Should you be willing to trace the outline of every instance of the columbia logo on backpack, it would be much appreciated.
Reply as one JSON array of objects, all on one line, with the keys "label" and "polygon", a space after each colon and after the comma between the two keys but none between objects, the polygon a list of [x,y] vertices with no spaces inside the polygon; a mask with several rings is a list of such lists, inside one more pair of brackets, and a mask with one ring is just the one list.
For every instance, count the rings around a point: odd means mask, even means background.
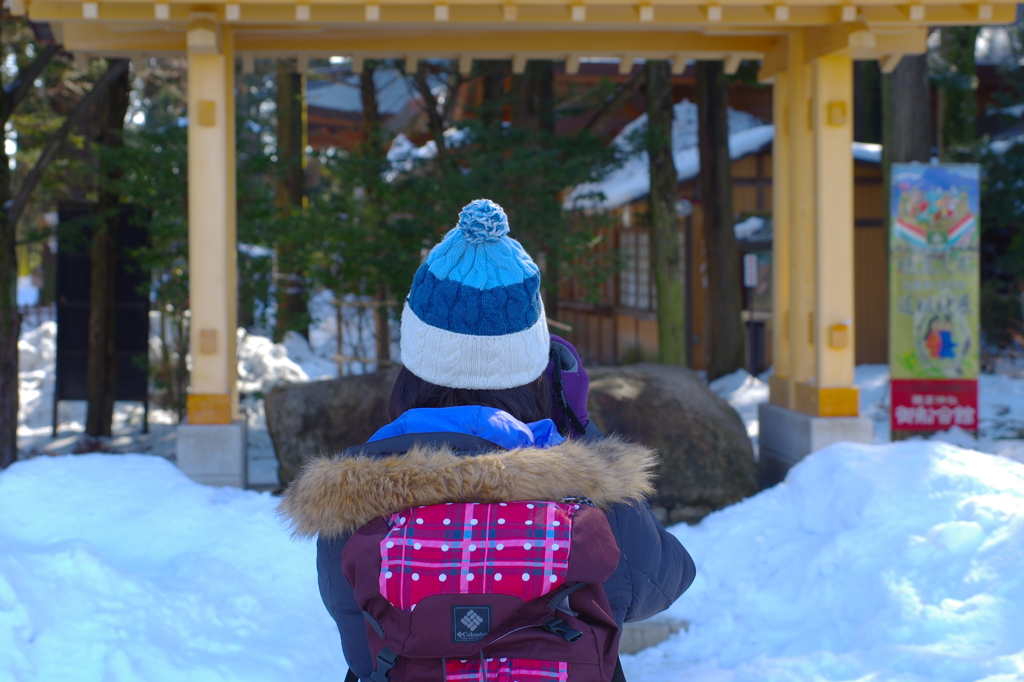
[{"label": "columbia logo on backpack", "polygon": [[341,555],[345,576],[353,586],[357,603],[366,615],[371,651],[377,660],[374,682],[407,682],[415,680],[482,680],[508,682],[595,682],[611,679],[615,668],[619,631],[601,584],[614,572],[620,554],[604,513],[573,498],[560,502],[445,503],[410,508],[364,525],[350,539]]}]

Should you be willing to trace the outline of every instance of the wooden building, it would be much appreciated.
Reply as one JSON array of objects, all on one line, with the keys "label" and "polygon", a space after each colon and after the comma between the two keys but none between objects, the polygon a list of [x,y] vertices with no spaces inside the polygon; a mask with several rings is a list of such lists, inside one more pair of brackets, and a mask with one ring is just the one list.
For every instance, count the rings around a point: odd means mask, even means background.
[{"label": "wooden building", "polygon": [[[592,293],[571,282],[563,286],[558,311],[559,320],[574,327],[565,335],[587,361],[608,364],[658,359],[658,329],[650,230],[646,226],[647,203],[646,196],[611,210],[616,216],[617,227],[604,235],[606,245],[620,252],[624,268],[602,286],[597,303]],[[884,219],[881,165],[874,157],[877,149],[862,144],[854,160],[854,248],[856,336],[856,364],[887,362],[888,290],[887,246]],[[697,370],[706,368],[708,311],[714,303],[708,299],[704,229],[696,177],[679,182],[679,195],[686,214],[679,217],[687,264],[687,321],[691,366]],[[774,318],[771,306],[771,241],[770,236],[739,240],[740,252],[758,255],[759,281],[755,291],[745,290],[744,316],[755,339],[748,338],[748,365],[759,372],[772,364],[772,335]],[[769,225],[772,209],[772,150],[770,145],[732,161],[734,211],[740,219],[752,216],[765,216]],[[750,359],[751,347],[760,345],[760,353]]]}]

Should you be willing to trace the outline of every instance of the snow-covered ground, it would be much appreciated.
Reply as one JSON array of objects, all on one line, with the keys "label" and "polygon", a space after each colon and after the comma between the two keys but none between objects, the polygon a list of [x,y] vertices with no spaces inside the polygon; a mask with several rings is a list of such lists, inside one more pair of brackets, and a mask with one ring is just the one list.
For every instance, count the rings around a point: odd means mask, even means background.
[{"label": "snow-covered ground", "polygon": [[[667,615],[690,623],[690,627],[656,647],[622,659],[630,682],[894,681],[1007,682],[1024,676],[1024,464],[939,442],[918,440],[892,445],[837,445],[810,456],[793,469],[784,483],[707,517],[699,525],[672,528],[696,558],[699,579]],[[345,668],[336,630],[318,598],[313,544],[292,540],[274,512],[277,499],[265,493],[205,487],[191,482],[163,457],[97,454],[30,458],[0,473],[0,682],[235,680],[342,680]],[[250,418],[251,473],[276,478],[276,464],[267,435],[260,396],[278,383],[336,376],[333,306],[321,299],[311,343],[292,335],[281,345],[251,334],[239,337],[239,376]],[[84,420],[84,405],[62,404],[62,438],[49,438],[55,325],[47,321],[25,328],[20,349],[23,410],[18,441],[52,446],[44,451],[58,455],[74,449]],[[1018,458],[1024,451],[1024,379],[1008,373],[981,376],[981,441],[962,432],[942,435],[944,439]],[[173,456],[173,416],[153,409],[149,441],[138,436],[139,407],[119,403],[114,449]],[[739,372],[714,381],[711,387],[737,410],[756,444],[757,405],[768,399],[766,379]],[[888,370],[883,366],[857,367],[862,413],[874,420],[877,442],[887,441]],[[345,347],[342,353],[367,357],[363,349]]]},{"label": "snow-covered ground", "polygon": [[[668,614],[690,622],[689,629],[650,649],[623,658],[627,680],[638,682],[960,681],[1010,682],[1024,675],[1024,464],[939,443],[918,441],[884,446],[837,445],[808,457],[791,471],[785,483],[705,518],[699,525],[672,528],[697,561],[698,579]],[[318,596],[313,544],[291,539],[274,511],[277,499],[268,494],[196,485],[163,458],[132,455],[37,457],[0,472],[0,680],[6,682],[337,681],[346,673],[337,633]]]}]

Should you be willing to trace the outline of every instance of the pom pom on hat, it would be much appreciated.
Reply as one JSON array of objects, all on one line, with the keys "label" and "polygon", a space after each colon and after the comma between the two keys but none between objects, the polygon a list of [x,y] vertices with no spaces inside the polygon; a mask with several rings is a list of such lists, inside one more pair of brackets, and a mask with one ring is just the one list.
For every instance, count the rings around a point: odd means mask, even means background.
[{"label": "pom pom on hat", "polygon": [[489,241],[496,241],[510,232],[507,216],[501,206],[487,199],[478,199],[465,206],[460,213],[457,227],[463,231],[466,241],[473,244]]},{"label": "pom pom on hat", "polygon": [[509,233],[508,219],[502,207],[487,199],[477,199],[461,210],[458,224],[432,250],[416,274],[403,311],[401,326],[401,362],[415,375],[431,383],[452,388],[495,390],[526,385],[541,375],[548,363],[550,340],[540,290],[540,271],[529,255]]}]

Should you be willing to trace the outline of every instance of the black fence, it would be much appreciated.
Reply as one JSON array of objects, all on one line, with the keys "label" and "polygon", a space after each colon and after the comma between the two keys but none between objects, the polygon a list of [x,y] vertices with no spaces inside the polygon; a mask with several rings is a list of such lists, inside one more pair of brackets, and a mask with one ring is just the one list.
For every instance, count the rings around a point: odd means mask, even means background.
[{"label": "black fence", "polygon": [[[87,375],[91,278],[90,246],[96,222],[95,205],[84,203],[60,205],[59,214],[56,289],[56,314],[57,324],[55,385],[53,417],[53,436],[58,432],[58,405],[61,400],[87,400]],[[116,266],[116,348],[118,361],[115,399],[122,401],[141,401],[144,405],[143,433],[148,432],[148,402],[149,274],[140,267],[133,255],[134,251],[148,244],[148,232],[145,226],[148,216],[133,207],[126,206],[121,209],[118,230],[118,250]]]}]

